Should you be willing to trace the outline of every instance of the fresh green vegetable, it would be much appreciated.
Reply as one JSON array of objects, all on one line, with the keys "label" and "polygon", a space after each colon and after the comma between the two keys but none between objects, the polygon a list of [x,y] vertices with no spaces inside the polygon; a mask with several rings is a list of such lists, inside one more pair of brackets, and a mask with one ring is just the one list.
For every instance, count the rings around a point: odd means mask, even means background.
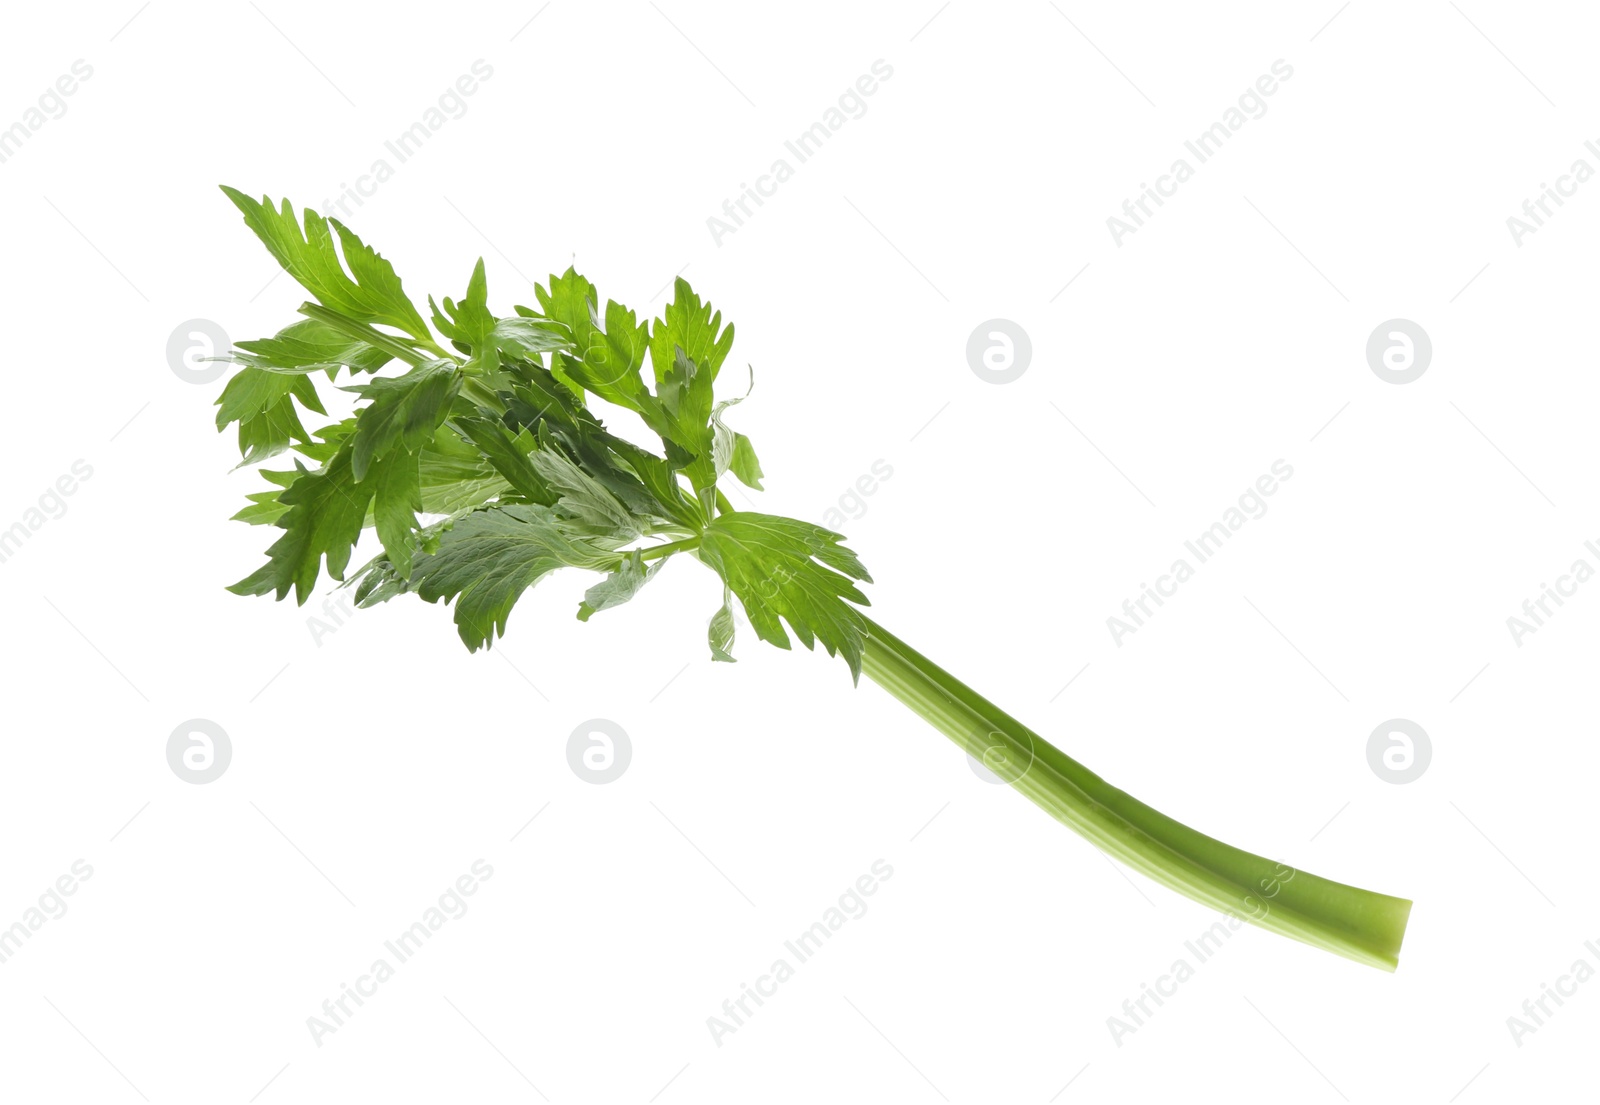
[{"label": "fresh green vegetable", "polygon": [[[580,621],[631,600],[672,555],[698,560],[720,577],[721,593],[707,636],[713,660],[733,661],[735,597],[759,639],[789,649],[791,635],[843,657],[856,680],[863,672],[1048,812],[1121,862],[1206,905],[1364,963],[1394,970],[1411,902],[1337,883],[1230,847],[1175,822],[1109,785],[864,615],[867,571],[840,535],[796,519],[733,510],[717,485],[727,475],[759,490],[762,471],[750,440],[726,425],[723,413],[740,399],[715,401],[713,386],[733,344],[734,329],[680,278],[663,316],[651,323],[611,300],[602,309],[594,285],[571,269],[536,289],[538,304],[501,317],[489,311],[485,267],[479,259],[460,300],[429,301],[432,329],[405,293],[391,265],[339,222],[223,188],[279,263],[317,299],[299,308],[304,317],[268,339],[240,343],[231,358],[241,366],[219,398],[218,429],[235,424],[245,464],[295,451],[293,467],[262,471],[269,483],[236,518],[281,529],[262,567],[230,588],[238,594],[309,597],[322,570],[353,587],[363,607],[409,592],[452,603],[459,637],[473,651],[504,635],[518,598],[545,575],[567,566],[601,573],[577,610]],[[313,378],[344,374],[357,401],[355,415],[306,433],[301,412],[325,415]],[[658,453],[611,434],[589,409],[592,397],[632,411],[661,439]],[[383,552],[346,578],[353,546],[365,528],[374,528]]]}]

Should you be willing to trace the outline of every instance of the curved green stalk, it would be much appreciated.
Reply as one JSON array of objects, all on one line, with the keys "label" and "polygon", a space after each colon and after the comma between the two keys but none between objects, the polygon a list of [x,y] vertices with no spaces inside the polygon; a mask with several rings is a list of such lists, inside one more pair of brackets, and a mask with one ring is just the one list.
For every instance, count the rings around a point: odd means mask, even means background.
[{"label": "curved green stalk", "polygon": [[862,671],[1042,808],[1114,858],[1198,902],[1261,927],[1386,970],[1394,971],[1412,902],[1338,883],[1238,849],[1184,826],[1112,786],[869,619]]}]

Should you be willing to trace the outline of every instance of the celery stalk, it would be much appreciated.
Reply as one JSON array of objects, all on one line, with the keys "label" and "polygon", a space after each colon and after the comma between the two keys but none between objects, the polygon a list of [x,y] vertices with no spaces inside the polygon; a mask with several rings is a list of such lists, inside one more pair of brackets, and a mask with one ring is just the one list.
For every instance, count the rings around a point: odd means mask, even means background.
[{"label": "celery stalk", "polygon": [[1196,901],[1266,929],[1388,971],[1395,970],[1412,902],[1335,882],[1235,848],[1185,826],[1115,788],[868,618],[862,672],[1046,811],[1117,860]]}]

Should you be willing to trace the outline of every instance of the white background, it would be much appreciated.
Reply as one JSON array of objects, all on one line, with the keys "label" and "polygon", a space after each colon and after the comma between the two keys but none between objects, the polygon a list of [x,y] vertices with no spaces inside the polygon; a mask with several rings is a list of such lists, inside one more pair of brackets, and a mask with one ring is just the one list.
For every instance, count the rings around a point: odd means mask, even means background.
[{"label": "white background", "polygon": [[[1519,246],[1505,222],[1600,137],[1594,15],[1577,5],[1376,5],[801,4],[186,4],[129,0],[9,12],[0,127],[16,122],[80,58],[94,74],[0,170],[8,335],[0,529],[15,523],[80,458],[94,473],[1,569],[8,726],[0,799],[0,924],[15,922],[79,858],[95,873],[0,970],[0,1096],[17,1101],[1152,1101],[1282,1094],[1299,1101],[1504,1101],[1591,1093],[1600,984],[1586,984],[1518,1047],[1506,1021],[1600,939],[1592,844],[1598,584],[1585,587],[1519,647],[1505,622],[1600,537],[1593,485],[1595,247],[1600,183],[1590,182]],[[1119,1045],[1106,1023],[1216,918],[1205,909],[1117,868],[1007,788],[982,782],[954,746],[837,660],[760,645],[742,623],[737,666],[709,663],[703,632],[719,589],[693,562],[675,561],[636,602],[580,625],[571,615],[588,578],[566,572],[523,598],[503,648],[469,656],[441,607],[395,601],[314,638],[305,608],[228,595],[273,535],[226,520],[260,484],[210,422],[217,385],[186,383],[167,363],[168,338],[185,319],[212,319],[236,339],[270,335],[303,298],[245,229],[218,182],[323,208],[480,58],[493,77],[348,220],[393,262],[413,295],[458,295],[480,254],[501,314],[572,260],[608,295],[654,315],[679,270],[733,319],[757,388],[731,420],[753,438],[770,478],[761,508],[817,521],[844,497],[879,619],[1118,785],[1202,831],[1311,871],[1416,900],[1399,970],[1393,976],[1248,928]],[[1294,478],[1137,633],[1115,644],[1105,623],[1281,457]],[[705,1023],[880,858],[894,874],[823,950],[720,1047]],[[495,873],[417,956],[319,1047],[306,1023],[480,857]],[[1105,223],[1280,58],[1294,76],[1141,230],[1116,245]],[[879,59],[894,75],[737,233],[715,244],[706,222]],[[1425,376],[1395,387],[1367,366],[1367,335],[1396,316],[1424,326],[1435,350]],[[986,384],[966,363],[968,334],[996,316],[1028,330],[1033,361],[1016,383]],[[193,717],[225,728],[234,760],[217,782],[193,786],[167,767],[168,734]],[[585,783],[566,764],[568,735],[591,717],[624,727],[634,759],[614,784]],[[1419,781],[1395,786],[1367,765],[1368,734],[1397,716],[1427,730],[1433,759]],[[880,459],[894,474],[854,505],[846,493]]]}]

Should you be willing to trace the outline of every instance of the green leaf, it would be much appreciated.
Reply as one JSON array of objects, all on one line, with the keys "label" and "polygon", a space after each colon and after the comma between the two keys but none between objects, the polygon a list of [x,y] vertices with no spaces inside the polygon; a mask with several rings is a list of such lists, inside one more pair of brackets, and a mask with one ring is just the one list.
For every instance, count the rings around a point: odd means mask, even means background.
[{"label": "green leaf", "polygon": [[635,550],[621,562],[618,569],[607,575],[603,580],[587,589],[577,614],[578,620],[586,622],[594,613],[625,603],[632,599],[655,574],[665,561],[660,561],[646,566],[642,558],[642,550]]},{"label": "green leaf", "polygon": [[[681,453],[678,466],[689,469],[693,486],[699,490],[713,483],[715,478],[710,461],[713,444],[713,434],[709,423],[713,412],[713,393],[710,376],[682,348],[678,348],[674,365],[660,386],[661,404],[668,424],[664,438],[669,444],[678,446]],[[695,461],[706,462],[697,467]]]},{"label": "green leaf", "polygon": [[707,374],[707,388],[717,376],[734,340],[733,324],[722,327],[720,312],[714,312],[709,302],[703,302],[682,277],[675,279],[675,297],[652,327],[650,338],[650,354],[658,386],[657,394],[667,403],[664,387],[676,364],[676,350],[680,349]]},{"label": "green leaf", "polygon": [[508,485],[530,501],[544,505],[553,505],[559,495],[544,480],[529,461],[532,439],[523,435],[515,437],[500,421],[482,416],[462,416],[453,421],[474,443],[487,461]]},{"label": "green leaf", "polygon": [[658,455],[606,432],[602,423],[577,402],[552,371],[530,365],[523,381],[513,387],[506,420],[512,425],[551,434],[576,462],[624,503],[633,514],[665,520],[693,530],[701,524],[700,512],[684,498],[670,463]]},{"label": "green leaf", "polygon": [[[309,208],[305,209],[303,230],[288,199],[276,210],[268,196],[258,201],[229,186],[221,188],[244,215],[245,220],[282,267],[325,306],[362,322],[392,325],[420,341],[432,340],[426,324],[404,291],[392,265],[336,220],[327,220]],[[329,226],[339,236],[337,249]]]},{"label": "green leaf", "polygon": [[532,429],[544,421],[552,421],[566,427],[581,428],[586,432],[598,429],[600,425],[582,404],[582,400],[553,371],[534,365],[527,368],[512,387],[510,401],[506,404],[509,424],[519,427]]},{"label": "green leaf", "polygon": [[658,400],[667,424],[663,437],[668,445],[668,456],[689,479],[709,515],[714,485],[731,462],[734,443],[733,432],[721,423],[720,412],[738,399],[714,405],[713,385],[735,337],[732,325],[723,328],[720,313],[699,298],[681,277],[675,281],[675,297],[652,327],[650,349]]},{"label": "green leaf", "polygon": [[419,530],[415,513],[423,508],[418,457],[398,450],[385,456],[373,464],[370,476],[374,491],[372,512],[376,531],[391,563],[402,578],[409,577],[412,567],[412,554],[415,536]]},{"label": "green leaf", "polygon": [[[246,495],[252,505],[241,510],[230,519],[243,521],[249,524],[266,524],[274,522],[290,509],[281,503],[280,498],[283,489],[291,485],[306,471],[298,467],[290,470],[258,470],[259,474],[269,482],[275,485],[274,489]],[[302,451],[308,450],[310,446],[302,446]]]},{"label": "green leaf", "polygon": [[[553,383],[564,393],[565,399],[581,407],[586,400],[587,395],[582,385],[567,375],[559,357],[551,357],[549,374]],[[576,339],[567,325],[557,319],[544,316],[534,309],[517,304],[514,309],[519,319],[547,326],[554,332],[564,332],[569,340],[569,347],[558,352],[577,353]]]},{"label": "green leaf", "polygon": [[542,352],[571,351],[575,349],[573,337],[566,327],[552,320],[514,316],[497,319],[491,333],[491,339],[503,354],[535,361]]},{"label": "green leaf", "polygon": [[745,485],[756,490],[763,490],[761,483],[763,472],[749,438],[744,434],[735,432],[732,454],[728,469]]},{"label": "green leaf", "polygon": [[471,442],[465,441],[447,427],[435,432],[434,440],[418,454],[419,478],[423,511],[432,514],[453,514],[478,505],[511,490],[511,486]]},{"label": "green leaf", "polygon": [[[356,418],[351,416],[336,423],[332,423],[315,430],[313,443],[296,445],[296,451],[323,465],[327,465],[356,429]],[[286,486],[299,476],[291,473],[287,480],[279,481],[281,486]],[[273,479],[273,473],[263,472],[269,479]]]},{"label": "green leaf", "polygon": [[398,447],[413,455],[430,441],[461,387],[461,372],[448,360],[427,361],[399,377],[376,377],[371,382],[342,389],[353,392],[372,402],[357,415],[351,471],[358,482],[364,479],[373,460]]},{"label": "green leaf", "polygon": [[[739,436],[723,422],[722,414],[727,408],[741,403],[749,394],[748,389],[745,396],[717,403],[710,413],[711,451],[713,482],[731,468]],[[750,461],[754,462],[754,453],[746,438],[746,447]],[[757,475],[759,478],[759,466],[757,466]]]},{"label": "green leaf", "polygon": [[548,438],[527,458],[544,483],[558,493],[557,512],[577,530],[594,536],[611,537],[622,543],[638,538],[641,532],[637,521],[628,509],[596,479],[570,460]]},{"label": "green leaf", "polygon": [[567,565],[603,571],[616,562],[615,549],[606,543],[571,532],[551,508],[530,504],[483,508],[461,517],[440,535],[437,552],[419,557],[410,583],[426,601],[454,600],[457,632],[472,652],[491,643],[495,636],[504,637],[510,611],[525,590],[547,574]]},{"label": "green leaf", "polygon": [[638,323],[634,312],[612,301],[607,303],[603,329],[598,314],[596,288],[570,267],[564,275],[549,277],[549,289],[535,287],[544,315],[566,326],[574,337],[574,353],[556,355],[558,365],[573,382],[602,398],[660,421],[654,398],[646,389],[640,374],[648,344],[648,325]]},{"label": "green leaf", "polygon": [[251,524],[270,524],[286,513],[289,508],[280,502],[280,490],[272,490],[248,494],[246,497],[252,505],[242,509],[229,519]]},{"label": "green leaf", "polygon": [[724,585],[722,604],[710,621],[708,628],[708,641],[713,661],[737,662],[731,651],[735,635],[735,626],[731,604],[732,600],[731,589]]},{"label": "green leaf", "polygon": [[363,566],[341,587],[353,587],[355,605],[361,608],[369,608],[402,594],[410,593],[412,589],[405,578],[398,575],[386,558],[379,557]]},{"label": "green leaf", "polygon": [[[631,443],[608,434],[604,436],[605,452],[620,458],[652,501],[649,513],[685,528],[698,531],[704,520],[700,510],[685,497],[672,466],[667,460]],[[613,472],[600,476],[620,498],[626,493],[609,478]],[[592,463],[589,452],[585,450],[580,457],[587,465]],[[635,513],[644,512],[635,506]]]},{"label": "green leaf", "polygon": [[469,282],[467,293],[458,305],[446,296],[444,303],[445,313],[429,298],[435,328],[454,342],[461,351],[469,353],[479,364],[485,373],[493,374],[499,368],[499,348],[491,338],[497,321],[487,308],[487,287],[484,260],[479,258]]},{"label": "green leaf", "polygon": [[[216,419],[217,429],[222,430],[235,421],[247,421],[259,416],[295,392],[296,385],[303,383],[297,375],[272,372],[256,368],[244,368],[232,377],[215,403],[218,408]],[[301,392],[310,408],[320,413],[325,413],[313,388]],[[309,441],[309,436],[298,439]]]},{"label": "green leaf", "polygon": [[712,423],[715,417],[713,384],[734,339],[734,327],[722,327],[720,312],[714,312],[710,304],[702,302],[686,281],[680,278],[675,281],[675,298],[651,329],[650,354],[656,382],[656,394],[667,424],[662,435],[675,466],[684,470],[696,492],[705,496],[725,468],[732,441],[727,442],[720,465],[716,462],[717,438]]},{"label": "green leaf", "polygon": [[780,617],[809,649],[819,640],[830,655],[843,654],[854,678],[859,679],[865,631],[864,619],[850,603],[866,606],[869,602],[850,580],[871,580],[854,553],[840,545],[841,535],[798,520],[748,512],[739,512],[718,516],[702,534],[699,557],[716,571],[740,601],[759,638],[784,649],[791,646]]},{"label": "green leaf", "polygon": [[231,360],[266,371],[303,374],[319,370],[327,370],[331,377],[339,366],[347,366],[352,372],[374,372],[392,359],[390,354],[364,342],[357,341],[316,320],[304,319],[286,327],[272,338],[239,342]]},{"label": "green leaf", "polygon": [[261,569],[228,589],[240,595],[261,595],[273,592],[280,601],[294,588],[297,603],[303,605],[313,591],[324,556],[329,576],[342,580],[352,549],[362,530],[376,481],[357,484],[350,471],[350,450],[347,445],[322,470],[304,473],[279,495],[279,503],[289,508],[274,524],[286,531],[268,550],[268,562]]},{"label": "green leaf", "polygon": [[286,399],[263,410],[259,416],[239,422],[238,444],[242,459],[238,468],[255,464],[284,452],[293,441],[306,441],[307,436],[293,405]]},{"label": "green leaf", "polygon": [[231,378],[216,402],[218,409],[216,424],[219,432],[235,421],[239,423],[238,439],[243,465],[255,463],[287,450],[293,440],[309,444],[312,439],[303,427],[292,400],[317,413],[326,413],[311,381],[305,376],[269,371],[247,366]]}]

